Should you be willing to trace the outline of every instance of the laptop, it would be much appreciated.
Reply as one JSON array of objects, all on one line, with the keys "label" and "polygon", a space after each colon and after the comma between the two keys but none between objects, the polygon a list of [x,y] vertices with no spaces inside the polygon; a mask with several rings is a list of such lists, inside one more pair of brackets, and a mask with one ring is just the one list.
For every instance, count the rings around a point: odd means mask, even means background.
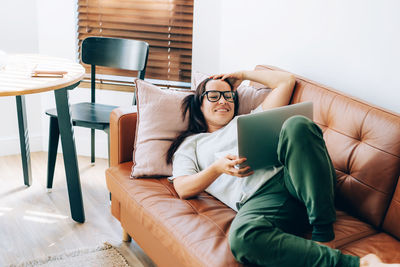
[{"label": "laptop", "polygon": [[295,115],[302,115],[313,120],[313,102],[304,102],[286,106],[276,108],[257,113],[239,116],[237,120],[238,142],[238,149],[239,157],[244,157],[248,159],[241,165],[245,166],[249,165],[252,170],[267,168],[281,164],[278,159],[277,151],[279,136],[283,123],[289,118]]}]

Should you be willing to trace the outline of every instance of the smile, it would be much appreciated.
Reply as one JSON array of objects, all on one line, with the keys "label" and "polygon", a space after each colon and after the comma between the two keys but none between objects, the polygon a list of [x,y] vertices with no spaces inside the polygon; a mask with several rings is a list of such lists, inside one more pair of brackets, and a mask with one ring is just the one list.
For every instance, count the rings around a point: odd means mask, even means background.
[{"label": "smile", "polygon": [[224,108],[222,109],[217,109],[213,111],[217,112],[229,112],[230,110]]}]

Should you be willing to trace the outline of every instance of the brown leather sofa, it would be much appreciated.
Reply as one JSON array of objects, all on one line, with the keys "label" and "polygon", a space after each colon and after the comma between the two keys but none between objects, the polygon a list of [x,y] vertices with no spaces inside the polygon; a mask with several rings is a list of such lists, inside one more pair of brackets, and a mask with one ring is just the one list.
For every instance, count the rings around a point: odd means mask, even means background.
[{"label": "brown leather sofa", "polygon": [[[335,246],[345,253],[361,256],[372,253],[389,263],[400,263],[400,115],[369,104],[317,83],[296,75],[296,86],[291,102],[314,101],[314,120],[323,129],[325,141],[337,172],[337,188],[336,192],[337,218],[335,225]],[[133,109],[120,109],[113,110],[111,117],[111,166],[106,172],[107,185],[112,195],[111,213],[119,220],[124,231],[124,239],[133,238],[145,252],[157,265],[174,267],[183,266],[242,266],[233,258],[228,245],[227,235],[235,212],[205,192],[196,198],[182,201],[166,178],[156,179],[130,179],[133,146],[137,116]],[[277,69],[269,66],[257,66],[257,69]]]}]

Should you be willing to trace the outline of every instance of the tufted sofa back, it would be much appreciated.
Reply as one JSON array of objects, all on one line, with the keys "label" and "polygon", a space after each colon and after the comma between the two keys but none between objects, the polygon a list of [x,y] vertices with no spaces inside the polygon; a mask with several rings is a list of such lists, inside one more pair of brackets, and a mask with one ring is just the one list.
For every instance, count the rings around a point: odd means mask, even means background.
[{"label": "tufted sofa back", "polygon": [[[400,221],[400,185],[396,192],[396,196],[391,203],[400,173],[400,115],[369,105],[332,89],[296,75],[296,87],[290,103],[309,101],[314,102],[314,120],[323,130],[326,144],[337,174],[336,203],[338,207],[379,228],[383,225],[385,230],[400,238],[400,231],[394,225]],[[276,69],[275,67],[263,66],[259,66],[255,69]],[[389,208],[388,218],[384,218]]]}]

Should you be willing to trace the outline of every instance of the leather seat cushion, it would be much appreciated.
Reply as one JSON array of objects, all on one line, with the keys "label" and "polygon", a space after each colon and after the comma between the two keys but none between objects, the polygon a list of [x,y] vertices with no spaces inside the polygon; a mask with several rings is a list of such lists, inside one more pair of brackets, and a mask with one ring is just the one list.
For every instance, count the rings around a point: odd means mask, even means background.
[{"label": "leather seat cushion", "polygon": [[377,255],[383,262],[388,263],[400,263],[400,241],[385,233],[379,233],[359,240],[341,248],[342,252],[347,254],[356,255],[361,257],[371,253]]},{"label": "leather seat cushion", "polygon": [[[231,222],[237,213],[207,193],[202,193],[198,197],[188,200],[181,200],[176,193],[172,185],[166,178],[156,179],[129,179],[132,163],[128,162],[108,169],[106,173],[108,188],[112,195],[117,197],[121,204],[121,210],[125,209],[136,216],[137,220],[158,240],[171,250],[182,262],[193,260],[205,266],[240,266],[235,260],[228,245],[227,236]],[[188,262],[188,265],[197,266],[195,264]],[[121,214],[121,222],[124,215]]]},{"label": "leather seat cushion", "polygon": [[334,225],[335,236],[335,240],[334,240],[336,248],[340,248],[345,245],[363,238],[377,233],[375,229],[370,225],[357,219],[343,211],[337,210],[337,219]]},{"label": "leather seat cushion", "polygon": [[[129,205],[128,210],[136,215],[138,221],[143,223],[150,232],[167,247],[174,247],[178,257],[186,260],[196,255],[200,261],[213,262],[212,266],[222,266],[228,262],[235,263],[228,246],[227,236],[231,222],[237,213],[208,194],[203,192],[199,197],[188,200],[180,200],[172,185],[166,178],[156,179],[129,179],[132,162],[128,162],[111,168],[107,172],[107,184],[112,195],[117,196],[122,205]],[[371,226],[353,217],[342,211],[337,211],[337,220],[335,224],[335,247],[340,248],[351,242],[376,234],[376,230]]]}]

